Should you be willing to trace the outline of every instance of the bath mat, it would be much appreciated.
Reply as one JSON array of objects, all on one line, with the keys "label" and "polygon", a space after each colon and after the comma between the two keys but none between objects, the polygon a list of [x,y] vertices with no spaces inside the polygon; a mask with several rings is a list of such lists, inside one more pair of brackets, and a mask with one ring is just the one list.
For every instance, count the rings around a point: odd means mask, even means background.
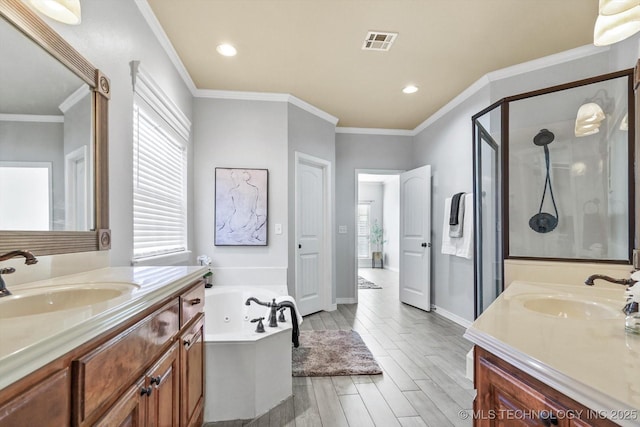
[{"label": "bath mat", "polygon": [[358,375],[366,375],[381,374],[382,372],[377,362],[358,333],[354,331],[340,330],[326,330],[322,331],[300,331],[300,347],[292,349],[292,376],[297,377]]},{"label": "bath mat", "polygon": [[361,289],[382,289],[382,287],[372,282],[367,280],[360,276],[358,276],[358,288]]}]

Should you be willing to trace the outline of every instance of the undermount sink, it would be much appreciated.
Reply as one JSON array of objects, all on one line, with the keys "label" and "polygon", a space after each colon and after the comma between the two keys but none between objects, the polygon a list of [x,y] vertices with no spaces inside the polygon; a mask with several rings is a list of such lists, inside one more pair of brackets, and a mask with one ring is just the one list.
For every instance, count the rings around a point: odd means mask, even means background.
[{"label": "undermount sink", "polygon": [[12,295],[0,298],[0,319],[42,314],[91,306],[117,298],[132,291],[137,285],[125,283],[97,283],[88,285],[82,284],[59,286],[52,286],[15,291]]},{"label": "undermount sink", "polygon": [[622,309],[623,303],[621,302],[618,308],[613,301],[603,301],[589,300],[568,296],[532,295],[528,295],[519,297],[525,309],[542,314],[559,318],[586,320],[609,319],[619,318],[623,316]]}]

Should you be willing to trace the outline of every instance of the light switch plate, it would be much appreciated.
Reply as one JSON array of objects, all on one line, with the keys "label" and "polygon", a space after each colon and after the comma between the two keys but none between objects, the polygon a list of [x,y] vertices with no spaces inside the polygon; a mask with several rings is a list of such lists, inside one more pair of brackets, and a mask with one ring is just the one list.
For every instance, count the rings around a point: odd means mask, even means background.
[{"label": "light switch plate", "polygon": [[338,233],[341,234],[346,234],[347,232],[347,226],[345,225],[340,225],[338,228]]},{"label": "light switch plate", "polygon": [[275,224],[275,233],[279,235],[282,234],[282,224]]}]

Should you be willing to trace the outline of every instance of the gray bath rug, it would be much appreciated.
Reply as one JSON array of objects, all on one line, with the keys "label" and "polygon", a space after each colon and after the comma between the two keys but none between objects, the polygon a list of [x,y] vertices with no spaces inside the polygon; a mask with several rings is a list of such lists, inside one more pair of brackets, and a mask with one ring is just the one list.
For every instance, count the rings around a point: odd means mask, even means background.
[{"label": "gray bath rug", "polygon": [[358,333],[354,331],[338,330],[326,330],[324,331],[300,331],[300,347],[292,349],[292,376],[297,377],[328,376],[357,375],[366,375],[381,374],[382,372],[377,362]]},{"label": "gray bath rug", "polygon": [[358,276],[358,288],[361,289],[382,289],[382,287],[372,282],[367,280],[360,276]]}]

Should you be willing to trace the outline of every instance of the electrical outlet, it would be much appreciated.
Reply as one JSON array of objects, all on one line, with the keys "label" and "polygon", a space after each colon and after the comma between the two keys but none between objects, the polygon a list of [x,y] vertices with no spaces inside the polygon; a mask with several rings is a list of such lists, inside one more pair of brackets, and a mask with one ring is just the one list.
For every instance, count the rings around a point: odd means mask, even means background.
[{"label": "electrical outlet", "polygon": [[341,234],[346,234],[347,232],[347,226],[345,225],[340,225],[338,228],[338,233]]}]

